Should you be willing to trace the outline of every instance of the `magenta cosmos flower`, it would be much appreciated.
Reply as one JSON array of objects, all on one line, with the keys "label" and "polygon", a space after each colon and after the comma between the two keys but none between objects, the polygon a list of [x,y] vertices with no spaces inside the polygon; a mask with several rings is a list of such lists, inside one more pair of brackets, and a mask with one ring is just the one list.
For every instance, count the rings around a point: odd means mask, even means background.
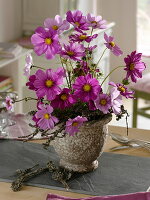
[{"label": "magenta cosmos flower", "polygon": [[95,100],[95,102],[96,108],[103,112],[105,114],[109,113],[109,109],[111,108],[111,99],[109,95],[105,94],[99,94],[98,98]]},{"label": "magenta cosmos flower", "polygon": [[89,74],[90,68],[87,62],[82,60],[82,61],[79,62],[77,67],[75,68],[74,68],[73,72],[77,78],[78,75],[79,76],[85,76],[88,72]]},{"label": "magenta cosmos flower", "polygon": [[8,95],[5,100],[6,108],[8,111],[12,110],[13,106],[13,101]]},{"label": "magenta cosmos flower", "polygon": [[56,96],[56,97],[51,103],[51,104],[53,108],[66,109],[64,108],[69,107],[76,102],[76,101],[72,94],[70,94],[70,89],[66,88],[64,88],[60,94]]},{"label": "magenta cosmos flower", "polygon": [[36,90],[34,91],[38,90],[34,87],[34,81],[36,80],[36,76],[35,75],[31,75],[29,78],[29,80],[26,84],[26,86],[28,86],[30,90]]},{"label": "magenta cosmos flower", "polygon": [[44,106],[39,108],[42,108],[36,112],[35,117],[38,119],[37,124],[41,129],[45,130],[49,129],[53,129],[56,122],[57,123],[58,123],[58,119],[54,116],[51,115],[52,111],[53,113],[53,108],[49,105],[45,105],[45,108]]},{"label": "magenta cosmos flower", "polygon": [[80,61],[81,60],[84,55],[85,57],[85,49],[83,45],[75,43],[70,43],[69,45],[65,45],[64,43],[64,50],[61,51],[61,56],[67,59],[68,59],[68,58],[76,61]]},{"label": "magenta cosmos flower", "polygon": [[131,77],[131,80],[134,82],[138,81],[137,80],[137,78],[142,78],[142,73],[144,69],[145,71],[146,66],[144,62],[141,62],[141,58],[142,54],[140,53],[136,53],[136,51],[133,51],[130,55],[126,55],[128,56],[124,58],[124,62],[126,63],[126,68],[123,69],[126,71],[127,71],[126,79],[129,79],[127,78]]},{"label": "magenta cosmos flower", "polygon": [[121,56],[123,53],[120,49],[115,43],[114,41],[114,37],[110,36],[108,36],[105,32],[104,34],[104,38],[106,42],[107,43],[104,43],[108,49],[110,49],[114,55],[119,56]]},{"label": "magenta cosmos flower", "polygon": [[56,54],[60,51],[61,47],[58,40],[59,39],[57,33],[56,35],[56,31],[52,30],[53,29],[46,30],[42,27],[39,27],[35,30],[35,34],[32,35],[31,40],[32,44],[34,45],[34,49],[35,53],[39,56],[43,54],[45,54],[46,58],[49,59],[53,59]]},{"label": "magenta cosmos flower", "polygon": [[96,47],[97,49],[97,45],[93,45],[95,46],[92,46],[85,48],[87,52],[88,50],[92,55],[92,51],[93,52]]},{"label": "magenta cosmos flower", "polygon": [[80,32],[82,30],[88,30],[88,24],[86,22],[86,17],[84,16],[83,15],[81,11],[77,10],[75,11],[69,11],[65,14],[67,15],[66,17],[67,21],[75,27],[75,31],[76,30]]},{"label": "magenta cosmos flower", "polygon": [[96,110],[97,109],[95,105],[95,102],[91,100],[88,102],[89,110]]},{"label": "magenta cosmos flower", "polygon": [[78,98],[82,100],[84,102],[89,102],[91,100],[95,100],[101,89],[101,88],[97,79],[96,78],[92,78],[90,74],[89,74],[85,76],[80,76],[78,77],[73,85],[73,89],[75,90],[74,95]]},{"label": "magenta cosmos flower", "polygon": [[121,97],[119,90],[118,92],[117,87],[116,89],[115,87],[111,89],[110,93],[111,97],[111,101],[112,109],[115,115],[116,113],[116,115],[119,114],[121,111],[121,105],[123,104],[122,101],[122,95]]},{"label": "magenta cosmos flower", "polygon": [[120,91],[120,94],[125,97],[128,98],[134,98],[133,93],[134,95],[134,91],[128,91],[128,88],[122,84],[120,83],[115,84],[114,82],[109,82],[109,86],[110,85],[116,88],[117,88],[118,91]]},{"label": "magenta cosmos flower", "polygon": [[70,26],[70,25],[66,20],[62,20],[62,17],[58,15],[57,16],[56,14],[55,19],[53,19],[49,18],[45,19],[44,24],[45,28],[52,29],[58,33],[60,33],[64,31],[64,30],[68,30]]},{"label": "magenta cosmos flower", "polygon": [[81,127],[84,122],[88,121],[86,117],[77,116],[76,118],[72,119],[68,119],[67,123],[66,121],[66,126],[65,131],[67,134],[68,132],[70,136],[74,136],[74,134],[78,132],[80,127]]},{"label": "magenta cosmos flower", "polygon": [[[44,103],[39,100],[38,102],[37,100],[37,109],[40,110],[43,108],[44,104]],[[33,115],[32,120],[34,121],[36,126],[38,126],[38,122],[40,119],[38,117],[37,119],[35,115]]]},{"label": "magenta cosmos flower", "polygon": [[56,70],[57,75],[61,77],[65,77],[66,75],[66,70],[62,67],[58,67]]},{"label": "magenta cosmos flower", "polygon": [[61,91],[60,87],[59,87],[63,82],[63,77],[60,77],[57,73],[50,69],[47,69],[45,72],[41,70],[37,70],[36,75],[35,73],[36,79],[33,84],[36,89],[36,94],[38,97],[39,98],[44,97],[46,94],[47,100],[51,100],[55,99],[56,95],[58,95]]},{"label": "magenta cosmos flower", "polygon": [[106,24],[106,20],[102,20],[102,17],[100,16],[95,16],[92,14],[88,13],[87,18],[86,16],[86,21],[89,27],[92,27],[94,29],[98,28],[101,29],[105,29],[107,27]]},{"label": "magenta cosmos flower", "polygon": [[25,62],[24,75],[28,77],[30,76],[30,69],[32,65],[33,60],[31,54],[27,54],[25,60],[26,64]]},{"label": "magenta cosmos flower", "polygon": [[87,33],[76,33],[78,34],[73,34],[69,36],[70,40],[70,41],[75,42],[82,42],[87,41],[85,42],[89,43],[99,35],[97,34],[95,34],[91,36],[88,36]]}]

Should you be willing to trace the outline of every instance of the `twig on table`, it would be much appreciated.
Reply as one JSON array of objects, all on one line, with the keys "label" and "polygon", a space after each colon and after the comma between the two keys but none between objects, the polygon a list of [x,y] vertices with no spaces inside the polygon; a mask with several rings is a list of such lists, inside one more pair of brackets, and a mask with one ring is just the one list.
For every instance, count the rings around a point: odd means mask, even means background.
[{"label": "twig on table", "polygon": [[47,171],[47,167],[43,167],[45,168],[40,168],[33,171],[27,172],[24,171],[24,173],[20,174],[18,178],[14,181],[13,181],[11,186],[12,190],[16,192],[17,191],[21,190],[22,187],[24,182],[25,182],[31,178],[44,172]]},{"label": "twig on table", "polygon": [[11,186],[12,190],[16,192],[17,191],[21,190],[22,186],[23,188],[23,183],[32,178],[38,175],[46,172],[47,171],[51,173],[52,173],[52,179],[58,181],[62,183],[66,189],[69,189],[69,185],[65,182],[70,179],[73,173],[63,168],[55,166],[53,162],[51,161],[49,161],[46,165],[45,167],[36,168],[39,166],[38,164],[30,168],[24,170],[20,170],[20,169],[16,171],[18,175],[18,178],[14,181],[13,181]]}]

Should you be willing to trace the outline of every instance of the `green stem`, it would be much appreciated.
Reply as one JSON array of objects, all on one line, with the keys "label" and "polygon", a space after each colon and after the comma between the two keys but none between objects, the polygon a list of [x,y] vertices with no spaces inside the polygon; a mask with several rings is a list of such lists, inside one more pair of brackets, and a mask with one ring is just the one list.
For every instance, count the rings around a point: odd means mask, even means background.
[{"label": "green stem", "polygon": [[[93,26],[91,30],[90,36],[92,36],[93,32],[94,28],[93,30]],[[89,42],[88,47],[89,49],[90,44]]]},{"label": "green stem", "polygon": [[[74,70],[73,65],[70,59],[70,63],[72,70],[71,74],[72,73],[73,75]],[[72,80],[70,76],[70,88],[72,84]]]},{"label": "green stem", "polygon": [[71,76],[69,71],[68,74],[68,75],[70,87],[71,89]]},{"label": "green stem", "polygon": [[[68,83],[70,89],[71,87],[71,73],[68,69],[67,73],[68,71]],[[68,67],[66,62],[66,64],[66,70]],[[70,63],[70,65],[71,65],[71,64]]]},{"label": "green stem", "polygon": [[125,66],[119,66],[115,68],[104,78],[104,79],[101,85],[102,86],[105,81],[115,70],[119,68],[120,68]]},{"label": "green stem", "polygon": [[[66,70],[62,61],[61,57],[60,55],[60,59],[62,66],[65,71],[67,71],[68,74],[68,71]],[[69,88],[70,88],[69,83],[67,76],[66,75],[66,80],[68,87]]]},{"label": "green stem", "polygon": [[70,59],[70,64],[73,72],[73,66],[71,61]]},{"label": "green stem", "polygon": [[102,58],[104,54],[107,49],[107,47],[103,52],[101,56],[96,65],[97,67]]}]

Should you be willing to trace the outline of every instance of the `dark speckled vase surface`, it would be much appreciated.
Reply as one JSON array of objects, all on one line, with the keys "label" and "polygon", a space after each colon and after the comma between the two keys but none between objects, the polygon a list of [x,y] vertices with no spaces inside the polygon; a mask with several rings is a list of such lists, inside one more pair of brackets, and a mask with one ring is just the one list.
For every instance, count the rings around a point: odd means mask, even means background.
[{"label": "dark speckled vase surface", "polygon": [[93,170],[97,168],[98,167],[98,163],[97,158],[102,154],[107,132],[108,131],[107,126],[107,124],[111,121],[112,117],[110,114],[105,116],[103,119],[86,122],[81,126],[79,131],[76,135],[72,136],[67,135],[63,138],[57,138],[53,143],[53,145],[60,158],[60,165],[66,168],[67,169],[77,172],[88,172]]}]

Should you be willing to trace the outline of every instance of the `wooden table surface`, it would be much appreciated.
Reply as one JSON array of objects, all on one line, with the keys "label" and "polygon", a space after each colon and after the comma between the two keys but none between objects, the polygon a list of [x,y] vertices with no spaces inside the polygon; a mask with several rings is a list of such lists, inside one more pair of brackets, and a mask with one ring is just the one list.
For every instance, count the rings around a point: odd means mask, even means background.
[{"label": "wooden table surface", "polygon": [[[46,197],[48,193],[53,193],[57,194],[74,198],[86,197],[90,195],[87,195],[81,194],[70,192],[69,192],[54,190],[43,188],[34,187],[28,186],[24,186],[21,191],[17,192],[13,192],[10,187],[12,185],[9,183],[0,182],[0,200],[46,200]],[[131,138],[136,138],[144,140],[150,141],[150,130],[144,130],[140,129],[130,128],[128,137]],[[124,154],[138,156],[150,157],[150,152],[141,148],[132,148],[128,149],[120,150],[113,152],[114,153]],[[113,126],[109,126],[109,132],[112,133],[117,133],[126,136],[126,128],[122,127]],[[104,150],[106,152],[111,152],[109,149],[112,147],[117,146],[117,143],[111,140],[111,139],[108,135]],[[36,142],[41,143],[44,142],[40,140],[37,141],[33,141]]]}]

